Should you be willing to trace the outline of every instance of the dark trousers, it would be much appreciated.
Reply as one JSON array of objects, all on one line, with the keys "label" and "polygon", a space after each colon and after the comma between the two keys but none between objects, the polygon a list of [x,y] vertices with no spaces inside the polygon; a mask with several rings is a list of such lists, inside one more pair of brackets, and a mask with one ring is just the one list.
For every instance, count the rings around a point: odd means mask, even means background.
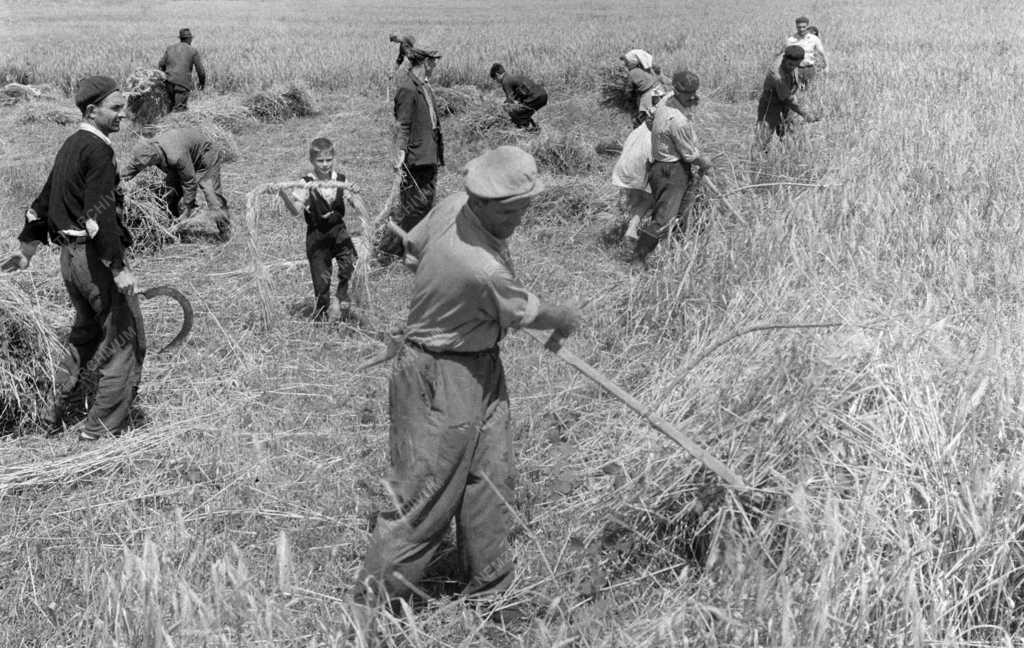
[{"label": "dark trousers", "polygon": [[313,318],[323,318],[330,305],[330,292],[332,273],[332,261],[338,265],[338,282],[335,294],[339,302],[349,301],[348,287],[355,265],[357,254],[355,247],[345,226],[341,225],[326,231],[307,229],[306,247],[316,302]]},{"label": "dark trousers", "polygon": [[529,105],[521,103],[511,103],[505,104],[505,109],[515,127],[522,128],[537,127],[532,118],[536,111],[545,106],[547,102],[547,96],[544,95]]},{"label": "dark trousers", "polygon": [[190,88],[166,80],[165,85],[167,91],[169,104],[169,110],[173,112],[178,112],[187,110],[187,104],[190,92]]},{"label": "dark trousers", "polygon": [[681,230],[686,230],[688,214],[696,198],[696,187],[689,163],[681,160],[676,162],[654,162],[650,169],[649,178],[654,205],[651,221],[640,230],[636,250],[638,256],[645,257],[656,248],[660,240],[666,236],[673,223],[679,220]]},{"label": "dark trousers", "polygon": [[58,365],[54,382],[54,422],[59,422],[70,405],[81,399],[90,400],[84,431],[94,434],[119,433],[126,427],[129,411],[138,389],[144,356],[142,322],[133,315],[131,302],[116,288],[111,271],[101,262],[91,243],[70,243],[61,247],[61,274],[76,315],[69,336],[69,347]]},{"label": "dark trousers", "polygon": [[[436,182],[438,169],[436,165],[403,166],[398,206],[395,220],[401,229],[408,232],[424,218],[433,206],[436,190]],[[384,233],[378,246],[378,252],[386,255],[400,256],[404,254],[403,243],[399,237],[389,230]]]},{"label": "dark trousers", "polygon": [[506,589],[511,581],[514,562],[508,537],[512,520],[506,504],[512,501],[514,482],[509,403],[502,363],[497,351],[469,356],[431,353],[406,345],[395,360],[389,386],[390,432],[390,469],[388,482],[399,509],[380,516],[368,548],[359,582],[369,584],[371,590],[393,597],[406,597],[420,581],[444,537],[453,516],[457,523],[457,542],[465,594],[493,593]]}]

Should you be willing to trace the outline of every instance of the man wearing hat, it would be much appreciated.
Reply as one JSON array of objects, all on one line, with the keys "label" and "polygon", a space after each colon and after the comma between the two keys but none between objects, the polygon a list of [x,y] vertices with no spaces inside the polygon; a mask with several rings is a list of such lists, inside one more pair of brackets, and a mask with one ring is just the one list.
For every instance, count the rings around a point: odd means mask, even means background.
[{"label": "man wearing hat", "polygon": [[355,599],[364,602],[368,596],[395,598],[409,596],[429,565],[454,516],[457,520],[459,556],[465,582],[464,595],[484,595],[501,591],[511,583],[514,561],[508,537],[512,525],[507,507],[513,500],[513,452],[511,443],[509,401],[498,345],[510,328],[553,329],[568,336],[579,326],[581,315],[576,306],[551,304],[535,296],[515,277],[507,243],[530,206],[531,198],[542,190],[533,156],[514,146],[501,146],[470,161],[465,168],[465,191],[448,196],[405,239],[406,260],[416,271],[402,348],[394,361],[389,390],[391,464],[389,482],[399,510],[380,516],[366,555]]},{"label": "man wearing hat", "polygon": [[825,70],[827,66],[826,54],[819,36],[810,29],[808,17],[801,16],[795,19],[796,32],[786,38],[784,49],[795,45],[801,47],[804,53],[796,72],[796,77],[800,88],[804,89],[812,83],[816,75],[817,69]]},{"label": "man wearing hat", "polygon": [[415,45],[415,38],[411,35],[406,35],[400,36],[393,33],[389,35],[389,42],[398,44],[398,52],[395,64],[395,72],[399,70]]},{"label": "man wearing hat", "polygon": [[124,430],[140,379],[143,354],[138,343],[142,333],[127,296],[134,294],[135,278],[125,262],[125,251],[132,241],[122,219],[123,196],[120,191],[114,152],[108,134],[118,132],[126,101],[113,79],[97,75],[80,80],[75,91],[75,101],[83,116],[82,124],[60,147],[44,187],[27,212],[24,226],[19,236],[20,251],[2,266],[8,271],[27,267],[40,244],[52,242],[60,246],[61,274],[76,315],[69,336],[69,346],[56,371],[52,407],[44,418],[53,431],[62,423],[68,406],[87,397],[92,397],[80,438],[91,440]]},{"label": "man wearing hat", "polygon": [[133,147],[131,161],[121,170],[121,177],[125,180],[130,180],[148,166],[155,166],[165,173],[165,190],[164,197],[169,210],[174,218],[187,223],[197,206],[197,194],[200,189],[205,196],[207,212],[212,215],[221,242],[228,241],[231,228],[227,202],[221,190],[221,152],[216,145],[200,131],[193,127],[180,127],[163,131],[151,139],[143,139]]},{"label": "man wearing hat", "polygon": [[682,229],[686,229],[688,212],[695,196],[697,175],[711,170],[710,162],[700,151],[690,116],[692,110],[698,103],[699,77],[685,68],[672,76],[673,94],[657,105],[651,129],[651,154],[653,162],[649,174],[654,206],[651,222],[639,230],[633,260],[644,261],[667,233],[675,220],[680,220]]},{"label": "man wearing hat", "polygon": [[190,92],[193,88],[192,77],[192,71],[194,67],[198,80],[198,89],[203,90],[206,83],[206,75],[199,52],[191,45],[192,35],[189,28],[182,28],[179,32],[179,42],[168,47],[158,64],[159,69],[166,73],[166,85],[169,97],[171,111],[182,111],[187,110],[187,103]]},{"label": "man wearing hat", "polygon": [[[395,170],[401,173],[400,195],[395,220],[403,231],[409,231],[419,223],[430,210],[434,202],[438,167],[444,164],[443,145],[438,112],[429,78],[440,56],[436,51],[409,47],[406,54],[412,67],[399,80],[394,101],[394,112],[397,123]],[[393,232],[385,232],[378,245],[378,261],[386,265],[402,254],[402,242]]]},{"label": "man wearing hat", "polygon": [[804,56],[804,49],[798,45],[790,45],[784,50],[782,59],[777,70],[770,71],[766,76],[757,109],[757,134],[758,142],[763,151],[767,151],[773,133],[783,138],[787,130],[790,110],[800,115],[808,122],[813,122],[817,119],[809,115],[794,101],[798,86],[797,71]]}]

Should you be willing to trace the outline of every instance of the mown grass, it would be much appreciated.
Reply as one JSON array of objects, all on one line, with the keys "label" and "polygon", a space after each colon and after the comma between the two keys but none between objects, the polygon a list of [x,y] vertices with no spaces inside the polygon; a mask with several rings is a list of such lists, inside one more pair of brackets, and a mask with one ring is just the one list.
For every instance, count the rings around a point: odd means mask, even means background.
[{"label": "mown grass", "polygon": [[[18,9],[10,56],[58,86],[88,70],[124,75],[156,58],[181,24],[190,24],[210,63],[212,91],[246,92],[300,79],[324,95],[319,117],[247,126],[237,135],[241,160],[225,169],[225,186],[235,207],[249,188],[300,173],[309,139],[324,133],[339,142],[341,167],[366,190],[372,212],[388,189],[387,32],[408,31],[445,50],[438,81],[486,85],[486,67],[496,59],[545,79],[553,101],[538,117],[555,145],[624,135],[626,118],[598,107],[601,69],[629,46],[646,44],[668,69],[684,63],[701,73],[705,100],[697,130],[718,164],[716,180],[750,225],[731,220],[712,199],[699,207],[709,225],[662,249],[649,272],[629,272],[597,240],[616,197],[606,181],[610,160],[587,157],[583,176],[547,165],[548,192],[512,244],[520,275],[543,296],[588,298],[587,325],[570,347],[709,448],[755,488],[746,494],[722,491],[713,478],[590,383],[519,335],[505,342],[521,481],[515,504],[523,523],[514,537],[521,573],[509,599],[548,598],[547,613],[513,635],[483,621],[479,611],[444,597],[402,618],[379,614],[376,641],[382,645],[660,646],[1021,645],[1022,565],[1022,266],[1016,74],[1022,61],[1006,42],[1022,25],[1012,3],[935,6],[929,3],[819,3],[812,14],[833,54],[833,72],[809,103],[825,117],[761,158],[751,155],[753,102],[770,51],[798,12],[783,3],[700,5],[520,5],[496,10],[480,3],[423,7],[247,4],[244,37],[235,17],[242,4],[180,2],[161,7],[80,5],[63,19],[48,3]],[[198,316],[193,342],[177,356],[149,360],[140,399],[151,422],[127,438],[95,447],[31,436],[0,441],[0,570],[0,641],[9,645],[345,645],[348,609],[342,600],[358,566],[372,513],[388,504],[379,480],[386,462],[386,367],[357,375],[354,367],[378,348],[375,331],[313,327],[287,314],[292,303],[310,298],[305,267],[271,264],[302,259],[300,225],[267,204],[258,238],[271,274],[273,329],[260,329],[243,235],[224,248],[174,245],[136,263],[146,285],[173,282],[194,295]],[[13,124],[4,131],[0,194],[9,234],[67,128]],[[382,331],[403,318],[409,276],[392,268],[373,272],[372,316]],[[473,110],[445,118],[451,157],[441,193],[459,188],[457,170],[491,135],[472,135]],[[14,281],[60,310],[63,300],[52,253]],[[841,322],[831,330],[755,332],[733,340],[690,368],[695,357],[718,340],[755,322]],[[116,39],[85,42],[78,26],[116,27]],[[152,304],[154,338],[174,325]],[[977,65],[978,51],[996,53],[999,63]]]}]

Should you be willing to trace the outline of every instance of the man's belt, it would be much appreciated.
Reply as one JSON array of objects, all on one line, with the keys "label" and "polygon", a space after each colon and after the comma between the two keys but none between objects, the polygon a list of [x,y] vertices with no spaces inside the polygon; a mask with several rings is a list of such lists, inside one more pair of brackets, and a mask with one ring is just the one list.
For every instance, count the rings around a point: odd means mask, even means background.
[{"label": "man's belt", "polygon": [[481,357],[497,354],[500,348],[496,345],[488,349],[476,351],[440,350],[436,349],[432,349],[418,342],[412,340],[406,339],[405,344],[429,354],[437,356],[468,357],[472,358]]},{"label": "man's belt", "polygon": [[55,238],[55,242],[61,245],[86,243],[89,239],[87,232],[84,230],[66,229],[58,232]]}]

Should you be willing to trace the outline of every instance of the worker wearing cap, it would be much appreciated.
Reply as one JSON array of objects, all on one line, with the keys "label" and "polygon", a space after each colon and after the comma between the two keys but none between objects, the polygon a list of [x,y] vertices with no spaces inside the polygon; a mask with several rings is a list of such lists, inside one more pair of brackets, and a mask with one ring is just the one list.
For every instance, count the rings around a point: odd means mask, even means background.
[{"label": "worker wearing cap", "polygon": [[501,591],[511,583],[514,562],[508,536],[512,526],[507,505],[513,501],[513,457],[508,394],[498,345],[510,328],[553,329],[568,336],[581,322],[576,306],[551,304],[538,298],[514,276],[507,240],[523,220],[533,198],[542,188],[533,156],[514,146],[501,146],[472,159],[465,168],[465,191],[448,196],[405,238],[406,261],[416,269],[403,348],[394,361],[389,390],[391,464],[389,482],[399,510],[379,516],[366,556],[356,596],[404,597],[418,584],[454,517],[457,521],[459,558],[467,581],[463,594],[478,595]]},{"label": "worker wearing cap", "polygon": [[504,107],[515,127],[533,132],[539,131],[539,127],[533,119],[533,115],[548,103],[548,95],[546,89],[541,85],[527,76],[520,74],[508,74],[502,63],[495,63],[490,67],[489,75],[492,79],[501,85],[506,97]]},{"label": "worker wearing cap", "polygon": [[698,101],[699,77],[692,72],[683,69],[672,76],[673,94],[661,102],[655,111],[651,131],[651,155],[653,160],[648,178],[654,201],[654,208],[651,221],[639,231],[633,259],[643,261],[654,250],[676,220],[680,220],[682,229],[686,229],[688,212],[692,204],[696,189],[695,180],[698,174],[708,172],[711,167],[710,162],[700,151],[690,115]]},{"label": "worker wearing cap", "polygon": [[802,16],[795,19],[796,32],[786,38],[784,47],[799,46],[805,53],[800,61],[796,74],[798,84],[801,89],[805,88],[811,84],[815,78],[818,69],[824,71],[827,66],[826,54],[819,36],[810,30],[808,17]]},{"label": "worker wearing cap", "polygon": [[194,127],[180,127],[163,131],[151,139],[143,139],[132,148],[131,159],[121,172],[122,178],[126,180],[133,178],[148,166],[155,166],[165,173],[165,201],[173,217],[187,222],[197,206],[197,194],[200,190],[205,196],[207,212],[213,216],[214,224],[217,228],[219,241],[227,241],[230,237],[231,225],[227,202],[221,190],[221,152],[215,143]]},{"label": "worker wearing cap", "polygon": [[187,110],[187,104],[190,92],[193,88],[192,71],[194,67],[198,81],[198,90],[204,90],[206,82],[206,73],[198,50],[191,45],[193,36],[189,28],[181,28],[179,32],[179,42],[168,47],[158,63],[158,68],[166,74],[166,87],[169,95],[170,111],[182,111]]},{"label": "worker wearing cap", "polygon": [[75,314],[67,350],[56,370],[53,402],[43,418],[53,432],[57,430],[71,406],[88,396],[91,400],[80,439],[91,440],[124,430],[139,382],[143,355],[139,341],[143,334],[126,295],[134,294],[135,278],[125,262],[125,253],[132,240],[122,221],[123,196],[120,191],[115,156],[108,135],[119,130],[126,100],[111,77],[95,76],[80,80],[74,93],[75,102],[84,117],[81,125],[60,147],[44,187],[27,212],[25,223],[19,237],[21,251],[2,266],[9,271],[27,267],[40,244],[52,242],[60,246],[60,270]]},{"label": "worker wearing cap", "polygon": [[[434,204],[438,168],[444,165],[443,144],[438,113],[433,90],[430,85],[429,78],[440,56],[436,51],[410,47],[407,53],[411,68],[399,80],[394,101],[394,114],[397,122],[395,170],[401,174],[399,202],[396,213],[391,216],[403,231],[409,231],[425,217]],[[402,254],[402,242],[394,233],[385,232],[378,244],[377,260],[386,265]]]},{"label": "worker wearing cap", "polygon": [[798,87],[797,70],[804,56],[804,50],[798,45],[790,45],[784,50],[782,59],[777,69],[770,71],[766,76],[757,109],[757,134],[758,142],[762,150],[767,150],[773,133],[783,138],[787,131],[790,111],[800,115],[808,122],[816,121],[816,118],[809,115],[796,103],[795,98]]}]

